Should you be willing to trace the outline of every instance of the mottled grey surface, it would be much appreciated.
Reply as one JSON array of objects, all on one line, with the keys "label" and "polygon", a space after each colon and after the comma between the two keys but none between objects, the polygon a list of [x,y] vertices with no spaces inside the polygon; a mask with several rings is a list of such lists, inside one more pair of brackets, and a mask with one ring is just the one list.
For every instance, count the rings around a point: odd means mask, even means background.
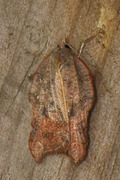
[{"label": "mottled grey surface", "polygon": [[[120,0],[114,0],[113,1],[107,0],[100,1],[80,0],[35,0],[0,0],[0,85],[1,89],[0,96],[0,168],[0,179],[5,180],[54,180],[58,179],[63,180],[105,180],[120,180],[120,175],[119,171],[120,167],[120,82]],[[90,68],[93,73],[96,89],[96,103],[89,119],[89,134],[90,142],[86,159],[77,167],[73,167],[70,160],[65,155],[54,155],[46,157],[40,165],[37,165],[31,155],[28,148],[28,140],[31,127],[30,125],[32,116],[31,108],[28,99],[28,95],[31,83],[28,79],[29,74],[33,74],[37,67],[44,57],[44,54],[50,54],[54,48],[66,38],[70,45],[78,52],[82,42],[94,33],[98,31],[98,28],[102,28],[103,32],[93,39],[86,45],[82,54],[82,58]]]}]

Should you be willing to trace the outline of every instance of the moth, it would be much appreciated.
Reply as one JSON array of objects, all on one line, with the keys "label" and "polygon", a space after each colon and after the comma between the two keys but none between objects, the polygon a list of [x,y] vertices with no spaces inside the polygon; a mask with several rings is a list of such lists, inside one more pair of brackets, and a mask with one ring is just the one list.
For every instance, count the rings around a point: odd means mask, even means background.
[{"label": "moth", "polygon": [[70,157],[75,164],[81,161],[85,158],[88,142],[87,130],[88,122],[88,116],[91,109],[94,103],[94,89],[92,76],[90,71],[85,63],[81,59],[77,57],[73,51],[67,44],[62,47],[60,47],[51,54],[51,55],[44,59],[35,72],[29,95],[29,101],[32,106],[32,130],[30,134],[29,141],[29,147],[30,151],[36,162],[40,163],[45,156],[50,154],[61,153],[65,154]]}]

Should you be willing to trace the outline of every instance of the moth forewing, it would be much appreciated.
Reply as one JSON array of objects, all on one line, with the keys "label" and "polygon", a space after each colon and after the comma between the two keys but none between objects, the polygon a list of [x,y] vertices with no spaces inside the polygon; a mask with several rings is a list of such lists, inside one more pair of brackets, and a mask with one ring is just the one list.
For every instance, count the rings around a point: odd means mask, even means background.
[{"label": "moth forewing", "polygon": [[30,92],[30,102],[32,105],[33,116],[32,119],[32,129],[29,140],[29,144],[30,150],[33,156],[38,163],[47,155],[53,153],[63,153],[67,155],[72,158],[75,164],[84,159],[86,152],[88,142],[87,137],[87,120],[89,112],[93,104],[94,100],[94,88],[91,73],[87,66],[81,59],[77,58],[71,49],[66,47],[66,46],[55,51],[42,62],[38,68],[35,73]]}]

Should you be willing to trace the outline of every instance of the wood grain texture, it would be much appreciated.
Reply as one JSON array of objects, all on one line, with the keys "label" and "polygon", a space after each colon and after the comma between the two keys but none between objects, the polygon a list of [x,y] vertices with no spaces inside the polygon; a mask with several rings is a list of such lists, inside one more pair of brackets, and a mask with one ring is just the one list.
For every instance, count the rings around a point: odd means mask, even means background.
[{"label": "wood grain texture", "polygon": [[[76,180],[80,179],[85,180],[120,180],[120,175],[119,171],[120,163],[120,123],[119,119],[120,95],[120,83],[119,79],[120,69],[120,24],[119,26],[120,18],[119,14],[120,4],[119,0],[110,1],[106,0],[101,1],[79,0],[75,1],[71,0],[54,0],[18,1],[5,1],[1,0],[0,5],[1,16],[0,23],[0,79],[1,90],[0,93],[0,140],[1,144],[0,149],[0,178],[3,180],[9,179],[16,180],[35,180],[39,179],[50,180],[59,179]],[[89,150],[86,159],[76,168],[73,167],[69,158],[63,155],[52,155],[45,158],[40,165],[36,165],[29,151],[28,142],[29,134],[31,129],[30,120],[32,116],[31,109],[28,101],[29,91],[31,83],[28,79],[29,74],[33,74],[40,63],[43,59],[44,54],[49,55],[57,45],[66,38],[69,43],[78,53],[81,43],[98,30],[99,27],[103,29],[104,33],[99,35],[93,39],[86,45],[82,54],[82,58],[92,72],[96,89],[96,103],[89,120]]]}]

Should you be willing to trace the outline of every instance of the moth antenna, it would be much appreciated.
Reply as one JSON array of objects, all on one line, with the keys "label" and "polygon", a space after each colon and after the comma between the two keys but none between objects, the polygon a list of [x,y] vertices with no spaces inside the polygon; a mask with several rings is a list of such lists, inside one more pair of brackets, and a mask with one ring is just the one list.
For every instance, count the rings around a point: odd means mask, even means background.
[{"label": "moth antenna", "polygon": [[80,57],[86,44],[92,40],[94,38],[100,33],[103,33],[103,31],[104,30],[100,29],[98,31],[91,36],[87,38],[87,39],[82,42],[79,52],[79,56],[77,57]]}]

